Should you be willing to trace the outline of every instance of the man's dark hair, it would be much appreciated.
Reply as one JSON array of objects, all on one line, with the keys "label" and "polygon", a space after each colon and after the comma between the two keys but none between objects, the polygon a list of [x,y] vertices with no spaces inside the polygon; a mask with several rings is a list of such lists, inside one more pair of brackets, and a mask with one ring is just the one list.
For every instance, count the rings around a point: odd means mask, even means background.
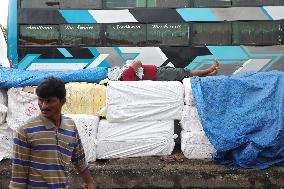
[{"label": "man's dark hair", "polygon": [[66,93],[65,84],[63,80],[53,77],[47,77],[46,79],[45,77],[36,89],[36,93],[38,97],[42,98],[57,97],[62,100],[63,99],[66,97]]}]

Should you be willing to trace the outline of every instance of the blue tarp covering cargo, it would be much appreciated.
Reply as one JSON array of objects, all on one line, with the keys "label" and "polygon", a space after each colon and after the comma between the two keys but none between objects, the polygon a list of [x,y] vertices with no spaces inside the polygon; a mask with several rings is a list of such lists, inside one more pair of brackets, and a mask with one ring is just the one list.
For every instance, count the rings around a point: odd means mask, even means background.
[{"label": "blue tarp covering cargo", "polygon": [[17,69],[4,68],[0,68],[0,88],[3,88],[20,87],[38,85],[43,78],[50,76],[58,77],[59,78],[66,82],[98,82],[106,78],[107,76],[107,68],[101,67],[96,67],[98,68],[85,69],[73,71],[28,71]]},{"label": "blue tarp covering cargo", "polygon": [[217,151],[213,158],[220,163],[230,165],[231,168],[240,168],[238,167],[263,169],[275,165],[284,165],[284,72],[274,72],[238,74],[230,76],[220,76],[201,78],[193,78],[191,81],[194,98],[195,98],[198,112],[203,126],[207,136]]}]

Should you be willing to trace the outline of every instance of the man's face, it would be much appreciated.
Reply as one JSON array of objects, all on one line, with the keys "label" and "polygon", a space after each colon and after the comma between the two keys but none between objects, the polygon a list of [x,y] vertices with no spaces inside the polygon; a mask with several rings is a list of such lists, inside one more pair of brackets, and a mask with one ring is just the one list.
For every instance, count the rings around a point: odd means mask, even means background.
[{"label": "man's face", "polygon": [[57,97],[42,98],[38,97],[38,104],[40,109],[43,116],[47,118],[51,118],[51,119],[61,114],[61,109],[65,102],[65,99],[60,99]]}]

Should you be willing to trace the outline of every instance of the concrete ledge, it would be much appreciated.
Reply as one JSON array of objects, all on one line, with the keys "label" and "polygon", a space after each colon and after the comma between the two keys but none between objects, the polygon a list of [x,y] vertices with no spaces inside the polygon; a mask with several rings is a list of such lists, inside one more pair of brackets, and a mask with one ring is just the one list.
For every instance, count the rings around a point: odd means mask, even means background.
[{"label": "concrete ledge", "polygon": [[[98,161],[95,163],[91,164],[91,172],[97,184],[97,188],[111,189],[118,188],[202,188],[280,188],[284,187],[284,167],[275,167],[265,170],[242,169],[235,171],[233,171],[224,166],[216,164],[210,160],[189,160],[185,159],[184,162],[180,162],[168,163],[160,161],[160,157],[146,157],[144,158],[139,158],[117,159],[105,161]],[[0,163],[0,188],[7,189],[11,174],[11,167],[9,159]],[[77,175],[73,175],[70,179],[70,188],[73,189],[82,188],[81,185],[82,181]]]}]

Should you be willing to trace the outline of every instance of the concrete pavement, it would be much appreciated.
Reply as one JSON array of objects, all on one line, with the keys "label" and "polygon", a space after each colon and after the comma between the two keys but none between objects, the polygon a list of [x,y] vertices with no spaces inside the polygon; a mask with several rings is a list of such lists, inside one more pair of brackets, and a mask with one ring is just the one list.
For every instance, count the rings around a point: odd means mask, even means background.
[{"label": "concrete pavement", "polygon": [[[265,170],[241,169],[233,171],[224,166],[216,164],[210,160],[188,160],[186,159],[182,162],[175,162],[169,163],[161,161],[159,157],[144,157],[142,158],[134,158],[105,160],[100,160],[91,164],[91,171],[97,184],[97,188],[109,189],[120,188],[161,188],[166,189],[175,188],[179,189],[184,188],[284,188],[284,167],[275,167]],[[5,160],[0,163],[0,189],[7,189],[11,173],[11,166],[9,160]],[[70,179],[72,189],[82,188],[81,180],[77,175],[73,175]]]}]

